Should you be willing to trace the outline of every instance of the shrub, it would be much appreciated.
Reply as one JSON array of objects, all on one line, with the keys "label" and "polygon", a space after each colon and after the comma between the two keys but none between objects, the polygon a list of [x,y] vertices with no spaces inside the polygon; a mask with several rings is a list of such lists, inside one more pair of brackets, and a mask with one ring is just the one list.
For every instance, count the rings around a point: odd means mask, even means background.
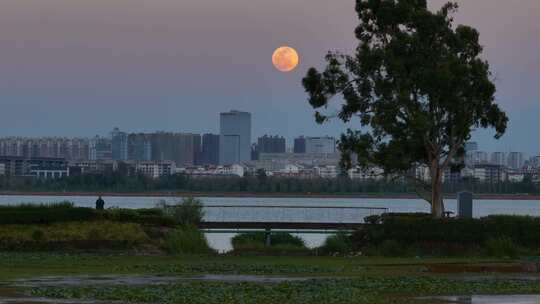
[{"label": "shrub", "polygon": [[170,226],[174,226],[176,223],[174,219],[170,216],[165,215],[162,209],[155,208],[151,209],[130,209],[110,208],[106,210],[100,215],[105,219],[118,222],[127,222],[145,224],[149,225]]},{"label": "shrub", "polygon": [[60,222],[75,221],[82,221],[95,219],[97,215],[96,211],[90,208],[76,207],[70,202],[65,201],[63,202],[48,204],[26,204],[7,206],[0,206],[0,224],[48,224]]},{"label": "shrub", "polygon": [[92,208],[76,207],[70,201],[50,204],[26,204],[6,206],[0,206],[0,225],[33,224],[49,224],[65,222],[82,221],[105,220],[126,223],[135,223],[165,226],[172,226],[176,224],[175,220],[172,217],[164,215],[163,210],[155,208],[151,209],[126,209],[112,208],[102,211],[98,211]]},{"label": "shrub", "polygon": [[122,223],[96,220],[91,222],[73,222],[55,223],[47,225],[33,225],[29,224],[19,225],[0,225],[0,250],[37,249],[66,249],[70,248],[77,249],[111,249],[115,248],[120,249],[130,248],[142,244],[150,243],[150,240],[139,224],[129,223]]},{"label": "shrub", "polygon": [[[378,219],[370,218],[370,222],[379,224],[367,225],[353,234],[352,238],[354,247],[360,250],[378,248],[386,241],[397,241],[401,244],[405,244],[408,249],[413,249],[417,254],[438,255],[450,256],[467,254],[512,255],[516,254],[517,247],[521,250],[536,251],[540,246],[540,218],[527,216],[490,216],[478,219],[457,218],[439,219],[420,214],[385,214]],[[387,243],[382,247],[389,247]],[[395,251],[384,249],[387,252]]]},{"label": "shrub", "polygon": [[165,241],[165,248],[169,253],[174,254],[207,254],[215,252],[210,247],[204,234],[196,226],[183,226],[174,230],[167,235]]},{"label": "shrub", "polygon": [[288,233],[279,232],[271,234],[270,242],[270,246],[266,245],[266,232],[253,232],[251,233],[245,233],[239,234],[231,239],[234,253],[250,253],[276,255],[287,253],[297,253],[306,254],[311,251],[306,247],[304,242],[300,237],[294,236]]},{"label": "shrub", "polygon": [[377,247],[377,251],[379,255],[389,257],[402,256],[406,255],[406,251],[400,242],[399,242],[395,240],[385,240],[378,246]]},{"label": "shrub", "polygon": [[167,205],[166,201],[162,201],[158,203],[158,207],[161,207],[164,213],[165,214],[172,217],[174,219],[175,223],[184,226],[191,226],[196,225],[201,222],[204,216],[203,204],[200,200],[192,197],[186,197],[188,198],[183,198],[181,202],[171,205]]},{"label": "shrub", "polygon": [[323,254],[346,254],[352,252],[353,250],[352,240],[348,234],[339,232],[341,233],[329,236],[321,247],[320,249]]},{"label": "shrub", "polygon": [[44,233],[41,229],[37,229],[32,232],[32,239],[37,242],[42,241],[44,238]]},{"label": "shrub", "polygon": [[484,245],[484,248],[486,255],[491,256],[502,257],[506,256],[511,257],[515,257],[518,253],[518,249],[515,243],[509,237],[503,236],[496,238],[491,238],[486,241]]},{"label": "shrub", "polygon": [[[261,245],[266,247],[266,232],[253,232],[249,233],[242,233],[237,235],[232,238],[232,244],[234,248],[242,246],[252,245],[257,246]],[[271,241],[270,246],[279,246],[284,245],[296,247],[305,247],[305,243],[300,237],[294,236],[288,233],[278,232],[274,233],[271,233]]]}]

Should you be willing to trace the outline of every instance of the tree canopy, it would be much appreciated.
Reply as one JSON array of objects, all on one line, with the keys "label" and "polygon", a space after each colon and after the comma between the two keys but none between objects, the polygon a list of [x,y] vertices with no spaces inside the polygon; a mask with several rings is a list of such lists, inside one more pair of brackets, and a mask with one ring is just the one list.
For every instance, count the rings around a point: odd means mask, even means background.
[{"label": "tree canopy", "polygon": [[[344,121],[358,120],[361,126],[359,130],[348,129],[341,137],[340,144],[343,166],[351,166],[351,155],[356,155],[360,164],[381,166],[387,173],[403,174],[416,166],[424,164],[430,169],[431,183],[426,186],[430,194],[423,197],[431,204],[433,214],[440,217],[444,211],[441,188],[444,171],[464,153],[464,145],[475,128],[495,128],[495,138],[501,137],[506,129],[508,118],[495,102],[496,87],[492,81],[488,62],[481,57],[483,49],[479,42],[479,32],[471,27],[463,25],[454,26],[453,14],[458,10],[458,4],[448,3],[436,12],[429,11],[426,0],[356,0],[356,9],[360,22],[355,31],[358,44],[355,53],[349,55],[330,51],[326,57],[326,68],[321,71],[311,67],[303,80],[303,85],[309,96],[309,102],[316,110],[315,115],[317,123],[324,123],[335,116]],[[338,95],[343,101],[337,113],[327,111],[330,102]]]}]

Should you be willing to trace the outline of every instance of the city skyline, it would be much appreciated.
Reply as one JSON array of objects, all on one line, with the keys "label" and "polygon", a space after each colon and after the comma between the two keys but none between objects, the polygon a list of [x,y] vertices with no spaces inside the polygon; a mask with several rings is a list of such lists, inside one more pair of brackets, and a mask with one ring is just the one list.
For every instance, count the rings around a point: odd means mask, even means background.
[{"label": "city skyline", "polygon": [[[282,1],[267,2],[238,0],[225,4],[214,0],[173,2],[158,0],[149,5],[141,0],[132,1],[128,10],[121,0],[99,1],[36,0],[23,1],[6,0],[0,6],[0,41],[4,50],[0,59],[0,135],[40,136],[51,135],[72,136],[79,135],[88,137],[108,132],[112,126],[144,132],[159,130],[204,133],[217,133],[220,125],[214,113],[236,108],[251,112],[253,116],[253,135],[278,134],[290,139],[299,134],[311,136],[329,135],[337,137],[347,127],[337,122],[325,126],[316,125],[300,81],[309,66],[322,66],[322,57],[330,48],[350,53],[355,43],[352,31],[357,23],[353,1],[301,1],[293,3]],[[475,1],[458,1],[462,7],[456,17],[457,23],[470,24],[478,29],[498,88],[497,98],[503,109],[508,112],[510,122],[507,134],[499,141],[493,139],[491,130],[475,133],[472,138],[491,151],[519,150],[540,153],[540,141],[530,140],[529,129],[540,127],[535,115],[540,109],[536,86],[540,62],[537,55],[540,51],[540,22],[533,18],[540,9],[540,1],[522,0],[517,3],[500,0],[479,0]],[[273,50],[284,43],[296,47],[300,56],[300,64],[296,70],[283,74],[274,69],[270,58]],[[446,0],[430,0],[430,8],[439,8]],[[313,8],[306,13],[306,4]]]},{"label": "city skyline", "polygon": [[[219,132],[212,133],[182,132],[172,132],[160,130],[152,132],[143,132],[131,130],[123,130],[115,127],[104,135],[98,134],[90,137],[80,136],[0,136],[0,144],[3,140],[12,139],[43,141],[51,140],[70,141],[79,145],[81,141],[94,141],[98,143],[102,140],[106,140],[110,142],[100,145],[109,145],[103,150],[113,151],[115,145],[120,156],[109,155],[111,159],[120,160],[151,160],[151,136],[162,135],[197,137],[194,143],[197,147],[194,151],[200,153],[202,158],[212,159],[215,164],[219,162],[220,143],[220,138],[224,135]],[[261,136],[251,137],[250,144],[251,153],[306,153],[325,154],[338,153],[338,138],[326,135],[313,136],[298,134],[291,138],[287,138],[279,134],[265,134]],[[505,150],[487,150],[474,141],[465,142],[465,152],[475,154],[474,158],[483,157],[487,160],[476,163],[498,163],[502,161],[493,161],[493,158],[504,158],[513,153],[520,153],[524,159],[540,159],[540,153],[513,149]],[[217,150],[217,155],[205,155],[205,138],[209,147],[214,145]],[[126,147],[121,149],[121,145],[115,144],[115,139],[123,143]],[[222,114],[240,113],[251,114],[233,110]],[[141,148],[127,147],[135,143]],[[239,153],[238,148],[232,148],[234,154]],[[128,149],[132,149],[131,153],[136,153],[131,156]],[[216,152],[206,151],[206,153],[212,154]],[[3,152],[0,148],[0,156]],[[237,163],[242,161],[238,159]]]}]

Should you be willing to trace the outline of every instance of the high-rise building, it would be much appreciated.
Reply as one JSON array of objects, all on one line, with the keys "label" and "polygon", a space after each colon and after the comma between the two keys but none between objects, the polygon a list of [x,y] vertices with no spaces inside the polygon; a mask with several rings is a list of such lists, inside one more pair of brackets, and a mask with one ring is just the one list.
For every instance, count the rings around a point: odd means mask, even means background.
[{"label": "high-rise building", "polygon": [[67,160],[78,160],[87,159],[89,154],[88,148],[89,140],[85,138],[44,137],[38,138],[8,137],[4,138],[0,138],[0,156],[16,156],[28,158],[48,157],[63,158]]},{"label": "high-rise building", "polygon": [[507,162],[507,157],[505,152],[493,152],[492,154],[491,152],[490,163],[490,164],[502,166],[506,166]]},{"label": "high-rise building", "polygon": [[97,136],[90,140],[89,147],[89,160],[112,160],[112,148],[111,139]]},{"label": "high-rise building", "polygon": [[524,163],[524,153],[522,152],[510,152],[507,157],[507,166],[512,169],[519,169],[523,167]]},{"label": "high-rise building", "polygon": [[204,134],[202,137],[202,149],[201,153],[200,164],[205,165],[219,165],[220,145],[220,135],[212,134]]},{"label": "high-rise building", "polygon": [[149,134],[137,133],[138,134],[132,133],[134,134],[129,134],[128,139],[128,159],[138,161],[152,161],[152,148],[151,137]]},{"label": "high-rise building", "polygon": [[469,167],[488,163],[488,155],[486,152],[473,150],[474,151],[468,151],[466,154],[466,165],[469,166]]},{"label": "high-rise building", "polygon": [[301,137],[295,138],[294,141],[294,147],[293,152],[296,153],[306,153],[306,138],[302,136]]},{"label": "high-rise building", "polygon": [[305,140],[305,153],[336,153],[336,142],[335,138],[326,136],[324,137],[307,137]]},{"label": "high-rise building", "polygon": [[113,128],[115,129],[111,132],[112,152],[112,159],[115,160],[124,160],[122,161],[128,160],[128,134],[119,130],[119,128]]},{"label": "high-rise building", "polygon": [[202,139],[200,134],[193,134],[193,151],[194,155],[193,164],[196,165],[200,164],[202,155]]},{"label": "high-rise building", "polygon": [[251,157],[251,113],[232,110],[233,111],[222,113],[220,115],[220,164],[226,165],[231,164],[237,164],[243,162],[250,161]]},{"label": "high-rise building", "polygon": [[195,162],[195,156],[200,150],[200,134],[181,133],[159,132],[151,134],[152,160],[161,161],[171,160],[175,162],[177,166],[192,166]]},{"label": "high-rise building", "polygon": [[286,151],[286,142],[284,137],[277,136],[272,136],[264,135],[263,137],[259,137],[257,143],[257,152],[260,153],[285,153]]}]

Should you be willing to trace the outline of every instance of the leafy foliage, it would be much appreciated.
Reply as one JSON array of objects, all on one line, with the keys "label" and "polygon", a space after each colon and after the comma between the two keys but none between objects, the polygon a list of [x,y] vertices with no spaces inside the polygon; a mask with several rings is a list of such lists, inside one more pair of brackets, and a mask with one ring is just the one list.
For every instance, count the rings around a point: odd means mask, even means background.
[{"label": "leafy foliage", "polygon": [[231,241],[235,253],[249,252],[253,253],[256,252],[261,252],[269,254],[282,254],[286,252],[291,252],[298,251],[309,252],[302,238],[288,233],[278,232],[271,233],[270,241],[270,246],[267,246],[266,241],[266,236],[265,232],[253,232],[251,233],[242,233],[233,237]]},{"label": "leafy foliage", "polygon": [[[355,53],[351,55],[330,52],[326,57],[327,67],[321,72],[311,67],[303,80],[303,85],[309,96],[309,102],[316,110],[316,121],[322,123],[335,116],[346,122],[355,119],[363,126],[361,130],[348,130],[341,138],[342,164],[348,168],[352,163],[351,154],[355,154],[360,165],[376,165],[382,168],[389,174],[404,174],[419,163],[430,167],[431,185],[423,187],[430,190],[430,195],[422,195],[431,203],[433,214],[440,217],[444,211],[442,200],[442,172],[464,153],[464,143],[468,140],[473,129],[493,127],[496,131],[495,137],[499,138],[505,131],[508,118],[494,101],[495,86],[490,79],[489,64],[481,58],[482,47],[479,43],[479,33],[473,28],[462,25],[454,27],[452,15],[457,9],[457,4],[449,3],[436,12],[428,11],[426,0],[357,0],[356,7],[360,23],[354,32],[359,43]],[[328,107],[333,96],[341,96],[344,102],[338,113],[323,114],[319,109]]]},{"label": "leafy foliage", "polygon": [[[90,191],[105,192],[169,192],[173,191],[186,192],[227,193],[247,193],[338,194],[358,193],[369,194],[392,194],[401,193],[414,194],[416,189],[415,183],[407,183],[400,180],[355,180],[341,177],[336,179],[326,178],[302,179],[297,178],[269,176],[259,180],[258,176],[247,175],[241,178],[231,177],[195,178],[179,174],[153,179],[143,176],[127,180],[115,174],[107,173],[93,174],[89,178],[72,177],[50,180],[29,179],[24,180],[14,177],[0,176],[0,190],[36,192]],[[529,178],[521,182],[504,182],[486,183],[473,180],[466,180],[458,182],[448,182],[443,185],[444,193],[454,193],[465,190],[472,190],[477,193],[522,194],[540,194],[540,184],[534,182]]]},{"label": "leafy foliage", "polygon": [[54,250],[61,249],[65,250],[74,249],[88,249],[92,250],[101,249],[129,249],[136,246],[150,243],[150,240],[139,224],[129,223],[122,223],[106,221],[94,221],[86,222],[72,222],[54,223],[46,225],[0,225],[0,250],[24,250],[28,249],[37,250]]},{"label": "leafy foliage", "polygon": [[349,235],[345,233],[337,233],[339,234],[332,235],[327,238],[323,244],[320,249],[322,253],[327,254],[348,254],[353,252],[353,246],[352,241]]},{"label": "leafy foliage", "polygon": [[0,206],[0,225],[4,224],[46,224],[69,221],[79,221],[95,219],[96,218],[96,214],[94,210],[90,208],[74,207],[73,203],[68,201],[50,204],[27,204],[4,206]]},{"label": "leafy foliage", "polygon": [[78,221],[86,221],[105,220],[117,222],[136,223],[151,225],[166,226],[172,226],[176,224],[173,218],[164,215],[162,210],[157,208],[147,209],[129,209],[111,208],[101,211],[90,208],[82,207],[76,207],[72,202],[65,202],[46,204],[21,204],[5,206],[0,206],[0,225],[19,224],[47,224]]},{"label": "leafy foliage", "polygon": [[162,209],[157,208],[139,209],[130,209],[114,208],[110,208],[101,213],[100,212],[100,217],[113,221],[122,222],[140,223],[141,224],[163,226],[175,226],[176,224],[175,219],[165,214]]},{"label": "leafy foliage", "polygon": [[174,219],[176,224],[187,227],[196,225],[202,221],[204,216],[203,204],[200,200],[193,197],[182,198],[181,202],[170,205],[165,201],[162,201],[158,204],[158,208],[162,209],[164,213]]},{"label": "leafy foliage", "polygon": [[172,231],[167,234],[165,242],[165,247],[168,252],[172,254],[207,254],[215,252],[209,247],[206,237],[197,227],[193,226],[189,226],[183,225],[183,226]]},{"label": "leafy foliage", "polygon": [[380,254],[386,256],[403,256],[416,254],[449,256],[450,255],[464,255],[468,254],[498,256],[513,256],[522,250],[527,250],[531,253],[538,252],[540,248],[540,218],[524,216],[490,216],[479,219],[435,219],[423,214],[413,214],[397,215],[385,215],[374,221],[376,224],[369,225],[364,229],[358,231],[351,237],[355,247],[375,249],[367,252],[374,254]]}]

